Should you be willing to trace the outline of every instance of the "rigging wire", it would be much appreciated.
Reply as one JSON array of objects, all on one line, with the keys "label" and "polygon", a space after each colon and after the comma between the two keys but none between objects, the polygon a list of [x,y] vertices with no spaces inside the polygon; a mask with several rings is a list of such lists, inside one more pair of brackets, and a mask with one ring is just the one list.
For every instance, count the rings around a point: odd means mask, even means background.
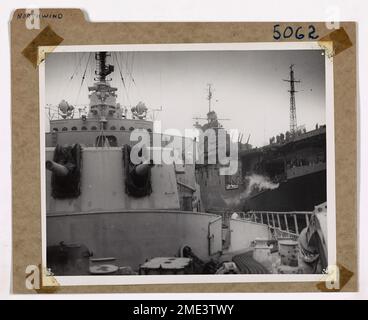
[{"label": "rigging wire", "polygon": [[122,69],[121,68],[117,57],[117,53],[115,53],[114,58],[115,56],[116,63],[118,67],[120,75],[124,88],[126,87],[125,85],[125,81],[122,73]]},{"label": "rigging wire", "polygon": [[136,82],[134,77],[133,76],[133,71],[135,56],[135,52],[131,52],[130,64],[130,68],[129,65],[129,56],[127,56],[127,61],[128,65],[127,69],[127,73],[129,76],[130,81],[129,82],[128,90],[130,90],[132,86],[132,82],[136,88],[136,98],[138,98],[138,100],[141,100],[141,94],[140,89]]},{"label": "rigging wire", "polygon": [[132,74],[133,73],[133,69],[134,63],[135,54],[133,51],[132,56],[131,70],[130,74],[132,81],[136,87],[136,85],[135,80]]},{"label": "rigging wire", "polygon": [[125,91],[128,102],[128,103],[131,107],[131,103],[127,87],[126,88],[126,84],[122,73],[122,69],[118,60],[117,52],[115,56],[116,63],[118,67],[120,75]]},{"label": "rigging wire", "polygon": [[129,68],[129,55],[127,51],[127,68],[126,66],[127,74],[128,74],[131,81],[129,84],[129,89],[131,85],[132,82],[136,87],[136,83],[135,80],[133,76],[133,71],[134,57],[134,53],[133,51],[131,56],[132,56],[130,64],[130,71]]},{"label": "rigging wire", "polygon": [[68,92],[74,78],[77,74],[82,61],[85,56],[85,55],[83,52],[78,62],[78,54],[77,52],[75,56],[77,61],[75,64],[74,70],[72,74],[69,78],[68,82],[61,88],[63,89],[59,91],[59,97],[61,98],[57,99],[61,101],[64,97],[66,92]]},{"label": "rigging wire", "polygon": [[84,53],[82,53],[82,55],[78,62],[76,67],[73,73],[70,78],[70,80],[73,80],[74,76],[79,72],[79,68],[81,67],[83,58],[84,58],[86,54]]},{"label": "rigging wire", "polygon": [[90,51],[88,58],[86,66],[82,77],[81,84],[79,88],[78,95],[77,94],[76,104],[78,104],[78,102],[81,90],[85,79],[87,70],[89,63],[92,53]]}]

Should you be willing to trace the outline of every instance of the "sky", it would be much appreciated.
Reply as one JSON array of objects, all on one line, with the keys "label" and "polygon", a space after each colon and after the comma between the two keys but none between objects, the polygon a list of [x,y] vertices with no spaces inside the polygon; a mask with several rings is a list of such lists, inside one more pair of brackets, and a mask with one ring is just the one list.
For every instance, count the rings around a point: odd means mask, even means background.
[{"label": "sky", "polygon": [[[289,78],[289,65],[294,64],[295,79],[302,81],[296,85],[296,98],[297,124],[306,126],[307,130],[314,130],[316,123],[325,125],[325,58],[320,50],[254,50],[250,51],[216,51],[118,52],[108,59],[108,63],[115,65],[115,70],[110,76],[112,80],[110,84],[118,88],[118,103],[129,108],[142,100],[150,110],[162,108],[162,112],[155,112],[155,119],[161,121],[163,129],[178,129],[184,133],[184,128],[192,129],[195,122],[194,117],[205,117],[208,110],[207,85],[211,83],[213,90],[212,106],[219,118],[231,119],[220,121],[226,129],[237,129],[244,134],[244,142],[250,134],[249,142],[254,146],[261,146],[269,143],[269,138],[289,129],[290,96],[288,83],[282,80]],[[50,53],[46,60],[46,104],[56,106],[63,99],[74,105],[88,105],[88,86],[92,85],[95,67],[94,54],[84,53],[66,53]],[[120,70],[124,80],[124,85],[121,79]]]}]

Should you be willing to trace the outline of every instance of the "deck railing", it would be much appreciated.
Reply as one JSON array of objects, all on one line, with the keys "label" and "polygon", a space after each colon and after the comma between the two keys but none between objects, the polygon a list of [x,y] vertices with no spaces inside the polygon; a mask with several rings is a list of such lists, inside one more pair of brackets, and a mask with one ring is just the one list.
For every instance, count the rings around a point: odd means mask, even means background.
[{"label": "deck railing", "polygon": [[305,227],[309,226],[310,219],[313,213],[312,211],[299,211],[283,212],[261,211],[248,211],[250,221],[254,222],[268,225],[271,231],[275,238],[298,238],[299,234]]}]

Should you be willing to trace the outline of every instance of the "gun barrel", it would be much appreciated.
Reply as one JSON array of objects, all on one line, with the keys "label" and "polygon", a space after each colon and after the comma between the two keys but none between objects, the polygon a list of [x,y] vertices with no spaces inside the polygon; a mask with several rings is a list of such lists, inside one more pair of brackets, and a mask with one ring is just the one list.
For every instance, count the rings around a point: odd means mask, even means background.
[{"label": "gun barrel", "polygon": [[141,177],[146,175],[148,170],[150,169],[148,168],[153,166],[153,162],[151,159],[150,163],[143,163],[135,167],[135,173],[136,175]]},{"label": "gun barrel", "polygon": [[64,176],[68,175],[69,171],[68,168],[63,165],[62,165],[51,160],[47,160],[46,163],[46,169],[50,170],[52,172],[58,176]]}]

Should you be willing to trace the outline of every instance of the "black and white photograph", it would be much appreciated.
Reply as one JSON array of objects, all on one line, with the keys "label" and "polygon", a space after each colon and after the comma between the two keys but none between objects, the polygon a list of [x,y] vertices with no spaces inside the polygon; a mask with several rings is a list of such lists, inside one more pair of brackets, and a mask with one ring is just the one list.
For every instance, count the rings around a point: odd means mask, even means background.
[{"label": "black and white photograph", "polygon": [[334,142],[332,60],[317,43],[289,43],[243,43],[144,45],[58,46],[53,52],[48,52],[39,67],[41,143],[41,167],[43,210],[43,263],[50,274],[67,284],[134,283],[217,282],[319,280],[329,267],[336,264],[334,165]]}]

